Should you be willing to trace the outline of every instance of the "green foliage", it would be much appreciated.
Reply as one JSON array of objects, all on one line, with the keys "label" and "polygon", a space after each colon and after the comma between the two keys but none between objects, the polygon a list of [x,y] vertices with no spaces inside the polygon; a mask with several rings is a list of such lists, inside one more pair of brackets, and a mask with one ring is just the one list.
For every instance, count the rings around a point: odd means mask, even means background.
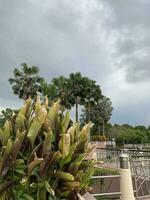
[{"label": "green foliage", "polygon": [[[62,114],[65,108],[70,109],[75,106],[76,111],[75,115],[76,117],[76,122],[78,122],[78,110],[78,106],[80,105],[84,106],[85,110],[85,114],[82,115],[82,120],[83,124],[92,120],[96,123],[101,125],[104,130],[104,125],[109,119],[111,115],[112,108],[109,104],[111,103],[108,98],[103,97],[99,84],[98,86],[95,81],[88,78],[89,77],[82,76],[80,72],[73,73],[69,74],[68,78],[61,76],[52,79],[51,83],[47,83],[44,79],[38,76],[39,68],[35,66],[29,67],[26,63],[22,63],[22,70],[14,68],[14,78],[10,78],[9,81],[12,86],[13,92],[21,98],[25,100],[30,97],[35,98],[37,92],[44,96],[46,96],[52,101],[54,101],[58,98],[60,98],[62,107]],[[95,115],[94,111],[97,110],[96,115]]]},{"label": "green foliage", "polygon": [[[90,119],[94,124],[92,132],[92,136],[93,135],[97,132],[100,135],[104,135],[105,124],[108,122],[111,116],[113,108],[112,105],[112,103],[109,98],[108,98],[104,96],[100,99],[98,99],[98,102],[93,102],[93,103],[90,107]],[[85,107],[81,116],[81,119],[82,123],[88,122],[89,118],[88,112],[89,108],[87,107]]]},{"label": "green foliage", "polygon": [[58,97],[58,91],[55,85],[53,84],[49,84],[44,81],[42,82],[41,83],[41,93],[43,96],[47,96],[49,99],[50,100],[56,100]]},{"label": "green foliage", "polygon": [[110,126],[107,130],[107,136],[110,138],[115,138],[115,139],[118,144],[133,143],[131,144],[142,143],[146,143],[150,142],[150,133],[149,129],[143,126],[138,126],[132,127],[132,126],[127,124],[119,125],[115,124],[114,126]]},{"label": "green foliage", "polygon": [[106,123],[108,122],[111,116],[112,112],[112,104],[109,98],[102,95],[101,89],[99,85],[97,85],[95,81],[88,78],[89,77],[82,76],[80,72],[74,73],[69,74],[68,78],[61,76],[52,79],[51,83],[46,83],[44,79],[38,76],[39,70],[36,66],[29,67],[25,62],[22,66],[22,71],[17,69],[14,70],[14,78],[10,78],[9,81],[12,86],[13,90],[15,94],[19,95],[20,98],[27,99],[29,96],[34,99],[36,92],[40,92],[42,96],[47,96],[50,102],[54,101],[59,98],[61,105],[61,113],[63,114],[65,108],[70,109],[75,106],[76,113],[75,114],[76,118],[76,122],[78,122],[79,105],[84,107],[82,115],[80,120],[82,125],[91,121],[93,121],[95,125],[92,130],[91,134],[98,132],[100,136],[101,134],[104,135],[104,131]]},{"label": "green foliage", "polygon": [[52,80],[52,84],[56,87],[57,91],[57,94],[61,101],[61,105],[66,108],[69,109],[71,109],[72,105],[72,103],[70,97],[70,92],[68,86],[68,79],[62,76],[57,77],[59,78],[53,78]]},{"label": "green foliage", "polygon": [[88,162],[84,160],[94,147],[88,143],[88,136],[92,123],[86,124],[81,130],[78,123],[70,125],[70,116],[68,111],[63,117],[60,113],[61,109],[60,101],[53,102],[49,107],[47,99],[41,103],[39,95],[34,103],[30,98],[26,100],[22,108],[13,117],[13,122],[7,119],[4,125],[0,130],[0,199],[7,200],[25,200],[70,199],[74,199],[76,195],[87,188],[90,182],[90,179],[94,171],[92,161]]},{"label": "green foliage", "polygon": [[17,110],[13,110],[9,108],[5,108],[7,109],[1,111],[0,114],[0,126],[1,128],[4,124],[6,120],[8,120],[12,121],[14,119],[12,117],[13,113],[17,113]]},{"label": "green foliage", "polygon": [[99,176],[112,175],[117,175],[118,174],[118,170],[105,168],[95,167],[94,177],[95,176]]},{"label": "green foliage", "polygon": [[78,121],[78,105],[82,105],[86,107],[86,106],[90,104],[91,105],[96,101],[97,101],[102,98],[101,90],[99,85],[98,84],[97,86],[95,81],[81,75],[82,74],[78,72],[76,73],[71,73],[68,78],[62,77],[64,76],[60,76],[57,78],[53,78],[51,84],[48,84],[44,82],[41,84],[41,88],[42,94],[49,96],[47,97],[54,100],[55,99],[59,97],[61,101],[61,105],[68,109],[70,109],[75,106],[76,108],[76,121]]},{"label": "green foliage", "polygon": [[12,89],[15,95],[16,95],[20,96],[18,97],[25,100],[29,98],[29,97],[34,98],[36,96],[36,92],[40,91],[41,88],[40,85],[43,80],[44,79],[38,76],[39,70],[39,68],[35,66],[30,67],[25,63],[23,63],[22,65],[21,63],[22,69],[20,70],[16,68],[15,67],[13,74],[14,77],[13,78],[9,78],[9,82],[12,86]]},{"label": "green foliage", "polygon": [[69,93],[70,94],[69,96],[71,103],[71,105],[76,107],[76,121],[78,121],[78,104],[83,105],[86,107],[87,104],[90,104],[94,102],[102,97],[101,90],[99,85],[96,85],[96,82],[92,80],[87,77],[82,77],[81,73],[77,72],[78,73],[72,73],[70,74],[67,82]]},{"label": "green foliage", "polygon": [[103,136],[95,135],[91,137],[91,140],[94,141],[106,141],[107,137],[106,139],[106,136],[101,135]]}]

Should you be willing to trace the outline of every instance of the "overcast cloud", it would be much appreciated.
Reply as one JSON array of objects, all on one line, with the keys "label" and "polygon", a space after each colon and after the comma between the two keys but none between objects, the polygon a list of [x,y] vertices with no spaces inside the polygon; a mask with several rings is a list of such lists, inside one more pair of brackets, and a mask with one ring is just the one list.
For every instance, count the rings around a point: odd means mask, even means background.
[{"label": "overcast cloud", "polygon": [[112,101],[114,109],[111,121],[114,123],[120,123],[141,124],[150,125],[150,119],[150,50],[150,0],[137,0],[133,1],[129,0],[79,0],[75,1],[69,0],[12,0],[0,0],[0,108],[10,107],[14,108],[20,106],[22,102],[17,97],[13,95],[9,84],[8,79],[12,74],[14,67],[19,67],[21,62],[26,62],[30,65],[35,65],[39,66],[41,75],[49,82],[54,77],[61,75],[67,76],[69,73],[79,71],[83,74],[97,81],[100,85],[104,94],[109,97]]}]

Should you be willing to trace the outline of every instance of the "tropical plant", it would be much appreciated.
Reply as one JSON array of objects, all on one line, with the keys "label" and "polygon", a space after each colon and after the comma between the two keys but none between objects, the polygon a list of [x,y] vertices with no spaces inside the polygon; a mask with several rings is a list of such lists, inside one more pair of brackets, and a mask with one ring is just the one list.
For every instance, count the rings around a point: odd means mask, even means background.
[{"label": "tropical plant", "polygon": [[71,124],[68,110],[63,117],[60,117],[60,112],[61,108],[60,101],[53,102],[50,107],[47,98],[41,103],[40,97],[38,95],[35,103],[30,98],[26,100],[23,106],[16,115],[13,115],[11,121],[7,120],[4,125],[0,130],[0,200],[39,200],[62,199],[76,199],[78,194],[86,190],[90,182],[90,179],[93,172],[93,161],[86,161],[85,159],[94,147],[94,146],[88,143],[88,135],[92,124],[91,122],[87,124],[81,129],[79,123]]},{"label": "tropical plant", "polygon": [[38,76],[39,70],[39,68],[35,66],[29,67],[26,63],[22,63],[24,64],[21,64],[22,68],[22,70],[15,68],[13,73],[14,77],[13,78],[9,78],[9,82],[12,86],[12,89],[15,95],[16,95],[20,96],[18,97],[25,100],[29,98],[29,97],[34,98],[36,96],[36,92],[40,91],[40,84],[43,80],[44,79]]}]

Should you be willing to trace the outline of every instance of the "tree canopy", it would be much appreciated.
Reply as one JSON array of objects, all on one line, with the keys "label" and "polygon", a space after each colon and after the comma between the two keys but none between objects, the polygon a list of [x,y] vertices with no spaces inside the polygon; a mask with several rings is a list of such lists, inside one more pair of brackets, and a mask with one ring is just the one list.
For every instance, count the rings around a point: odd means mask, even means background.
[{"label": "tree canopy", "polygon": [[149,143],[150,141],[150,132],[149,128],[146,128],[146,127],[142,125],[143,126],[133,126],[126,124],[121,124],[123,125],[114,124],[116,125],[111,125],[108,127],[106,127],[106,129],[107,137],[111,139],[111,138],[115,138],[116,142],[119,144],[130,144],[145,143]]},{"label": "tree canopy", "polygon": [[76,110],[76,121],[78,121],[78,106],[79,104],[85,106],[86,106],[86,104],[91,102],[91,101],[95,102],[98,97],[99,99],[102,97],[101,92],[100,86],[95,84],[97,83],[96,82],[92,80],[87,77],[84,77],[80,74],[82,73],[76,72],[78,73],[72,73],[70,74],[67,82],[67,86],[69,91],[69,98],[72,106],[75,106]]},{"label": "tree canopy", "polygon": [[0,126],[1,128],[4,124],[6,120],[10,120],[11,122],[12,118],[13,113],[17,113],[19,111],[15,110],[14,110],[10,108],[7,108],[3,110],[0,112]]},{"label": "tree canopy", "polygon": [[[112,103],[109,98],[108,98],[104,96],[102,98],[98,99],[98,101],[93,103],[90,108],[90,111],[88,106],[83,109],[83,114],[82,112],[81,119],[82,123],[88,122],[89,120],[90,119],[94,124],[93,130],[94,132],[99,134],[100,136],[101,134],[104,135],[105,133],[105,131],[104,131],[106,123],[108,122],[112,114],[113,106],[112,108]],[[89,116],[90,114],[90,118]]]},{"label": "tree canopy", "polygon": [[104,124],[107,123],[110,118],[112,110],[111,102],[108,98],[103,95],[100,86],[93,80],[83,75],[79,72],[74,73],[70,73],[68,77],[61,76],[53,78],[49,84],[44,79],[39,76],[39,68],[35,66],[30,67],[25,63],[21,64],[22,69],[15,68],[13,74],[14,77],[9,79],[9,81],[12,86],[13,92],[21,98],[26,99],[30,97],[33,99],[38,91],[42,96],[47,96],[51,101],[55,100],[59,98],[61,101],[61,105],[65,108],[70,109],[74,106],[76,111],[75,113],[76,123],[79,119],[79,105],[83,106],[85,110],[85,115],[82,119],[82,121],[87,122],[92,121],[99,126],[101,125],[104,130]]},{"label": "tree canopy", "polygon": [[16,68],[14,69],[13,74],[13,78],[9,78],[9,82],[12,86],[12,89],[14,94],[20,96],[18,97],[25,100],[29,98],[29,97],[34,98],[36,94],[36,92],[40,91],[40,85],[43,80],[43,78],[39,77],[39,68],[35,66],[29,67],[26,63],[22,63],[24,64],[21,64],[22,69],[20,70]]},{"label": "tree canopy", "polygon": [[82,76],[80,72],[76,72],[78,73],[71,73],[68,78],[61,76],[60,76],[57,78],[53,78],[50,84],[44,83],[42,85],[42,92],[43,94],[49,96],[47,97],[51,99],[58,98],[58,96],[61,100],[61,103],[65,108],[70,109],[75,106],[76,112],[76,121],[78,121],[78,105],[81,105],[85,107],[87,105],[91,106],[95,101],[97,101],[102,98],[102,93],[99,85],[97,85],[95,81],[90,79],[87,77]]}]

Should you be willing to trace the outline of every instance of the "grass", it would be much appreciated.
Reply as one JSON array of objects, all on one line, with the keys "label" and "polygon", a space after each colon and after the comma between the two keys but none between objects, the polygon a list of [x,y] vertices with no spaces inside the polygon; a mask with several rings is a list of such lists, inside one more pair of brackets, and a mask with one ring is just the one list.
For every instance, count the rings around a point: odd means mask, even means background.
[{"label": "grass", "polygon": [[118,171],[114,169],[110,169],[106,168],[95,167],[95,171],[94,176],[99,176],[112,175],[118,175]]}]

